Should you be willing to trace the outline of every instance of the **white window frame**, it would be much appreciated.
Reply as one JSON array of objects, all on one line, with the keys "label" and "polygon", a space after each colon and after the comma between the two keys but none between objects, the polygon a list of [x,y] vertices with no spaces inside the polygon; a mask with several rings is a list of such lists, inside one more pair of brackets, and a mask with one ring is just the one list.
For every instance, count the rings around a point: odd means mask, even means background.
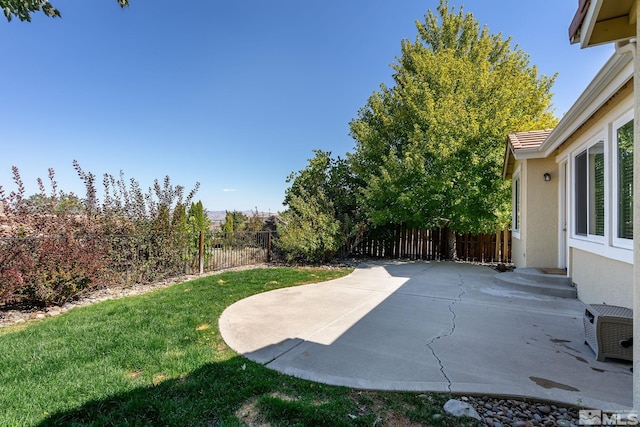
[{"label": "white window frame", "polygon": [[512,236],[516,238],[520,239],[521,235],[522,219],[522,187],[523,189],[522,183],[521,168],[519,165],[512,177]]},{"label": "white window frame", "polygon": [[[583,144],[571,154],[571,217],[571,224],[570,235],[572,239],[604,244],[609,234],[607,201],[609,198],[607,187],[608,179],[608,157],[607,141],[603,132],[599,132],[589,139],[587,143]],[[603,143],[604,165],[605,168],[604,173],[604,228],[602,236],[590,233],[589,204],[589,199],[587,199],[587,205],[586,234],[579,234],[577,231],[577,212],[576,175],[577,171],[576,162],[576,158],[586,152],[587,154],[587,179],[589,179],[589,161],[588,150],[599,143]],[[587,198],[589,191],[587,187]]]},{"label": "white window frame", "polygon": [[[617,156],[617,146],[615,154],[613,151],[614,147],[613,124],[617,123],[624,124],[623,118],[629,117],[625,115],[631,107],[627,106],[626,108],[619,110],[615,120],[609,119],[600,127],[582,138],[580,143],[567,152],[566,157],[557,157],[556,162],[567,158],[568,164],[567,178],[568,184],[567,247],[581,250],[592,253],[628,264],[633,264],[633,247],[622,247],[614,244],[614,234],[618,231],[612,227],[617,226],[617,220],[613,220],[614,210],[614,197],[612,193],[617,190],[612,188],[614,181],[612,159]],[[605,237],[589,235],[585,236],[576,234],[575,229],[575,157],[587,148],[600,140],[604,140],[605,162]]]},{"label": "white window frame", "polygon": [[[634,118],[633,110],[629,110],[612,124],[612,137],[611,160],[612,170],[611,177],[612,181],[611,202],[612,212],[610,224],[611,224],[612,245],[619,248],[628,249],[633,250],[633,239],[622,238],[618,236],[619,208],[618,197],[619,199],[619,187],[618,182],[619,178],[618,169],[618,147],[617,130],[630,121],[633,122]],[[633,181],[637,181],[636,176]],[[637,154],[634,151],[634,156]]]}]

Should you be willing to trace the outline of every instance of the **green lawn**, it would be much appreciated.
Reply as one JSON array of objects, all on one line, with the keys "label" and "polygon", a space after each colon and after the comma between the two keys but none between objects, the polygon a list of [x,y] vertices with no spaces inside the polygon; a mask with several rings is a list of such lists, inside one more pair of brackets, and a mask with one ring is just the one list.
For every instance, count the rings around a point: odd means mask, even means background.
[{"label": "green lawn", "polygon": [[[446,396],[409,393],[377,393],[324,385],[279,374],[240,356],[227,347],[219,335],[218,320],[223,310],[232,303],[248,296],[273,289],[333,279],[348,274],[348,269],[273,268],[221,273],[138,296],[102,302],[88,307],[74,309],[60,316],[0,329],[0,426],[99,425],[201,426],[230,425],[299,425],[303,426],[376,425],[411,421],[429,426],[434,414],[440,414]],[[436,425],[454,425],[455,421],[443,416]]]}]

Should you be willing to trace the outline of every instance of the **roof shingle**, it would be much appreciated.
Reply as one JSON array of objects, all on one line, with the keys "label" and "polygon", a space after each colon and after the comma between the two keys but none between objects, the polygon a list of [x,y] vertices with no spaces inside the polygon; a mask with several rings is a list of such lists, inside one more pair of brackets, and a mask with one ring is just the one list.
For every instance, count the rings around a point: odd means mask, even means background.
[{"label": "roof shingle", "polygon": [[522,149],[531,149],[538,148],[545,140],[549,135],[553,129],[546,129],[548,130],[543,130],[523,132],[512,133],[508,135],[508,142],[514,151]]}]

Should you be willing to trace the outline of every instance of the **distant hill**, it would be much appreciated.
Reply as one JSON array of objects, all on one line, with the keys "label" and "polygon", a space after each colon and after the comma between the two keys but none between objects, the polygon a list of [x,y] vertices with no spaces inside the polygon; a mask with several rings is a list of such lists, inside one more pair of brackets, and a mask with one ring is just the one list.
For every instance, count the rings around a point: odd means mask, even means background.
[{"label": "distant hill", "polygon": [[226,211],[207,211],[207,215],[209,219],[213,222],[220,222],[224,221],[226,215]]},{"label": "distant hill", "polygon": [[[207,211],[207,215],[210,220],[215,223],[224,222],[226,215],[226,211]],[[273,215],[277,215],[277,212],[257,212],[261,217],[266,218]],[[247,211],[242,211],[243,214],[250,218],[254,215],[254,211],[250,210],[245,210]]]}]

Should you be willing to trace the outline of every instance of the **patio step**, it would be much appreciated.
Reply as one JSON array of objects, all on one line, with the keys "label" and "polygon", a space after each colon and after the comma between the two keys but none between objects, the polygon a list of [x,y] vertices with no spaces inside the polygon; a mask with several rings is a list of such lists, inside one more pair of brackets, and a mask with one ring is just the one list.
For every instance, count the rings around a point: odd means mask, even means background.
[{"label": "patio step", "polygon": [[544,273],[536,268],[518,268],[511,272],[500,273],[495,276],[495,282],[500,285],[509,287],[517,290],[539,294],[567,298],[577,298],[577,290],[572,285],[571,279],[564,274],[550,274]]}]

